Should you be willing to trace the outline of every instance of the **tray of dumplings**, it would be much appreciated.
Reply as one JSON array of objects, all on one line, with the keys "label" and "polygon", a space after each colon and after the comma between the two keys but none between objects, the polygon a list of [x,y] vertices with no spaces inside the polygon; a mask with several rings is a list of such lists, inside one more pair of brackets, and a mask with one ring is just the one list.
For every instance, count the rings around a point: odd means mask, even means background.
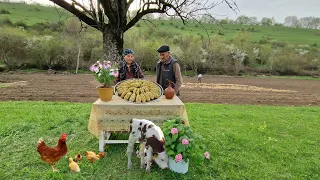
[{"label": "tray of dumplings", "polygon": [[163,88],[157,83],[151,81],[140,79],[127,79],[116,84],[114,88],[114,94],[125,100],[136,103],[143,103],[153,101],[159,98],[163,93]]}]

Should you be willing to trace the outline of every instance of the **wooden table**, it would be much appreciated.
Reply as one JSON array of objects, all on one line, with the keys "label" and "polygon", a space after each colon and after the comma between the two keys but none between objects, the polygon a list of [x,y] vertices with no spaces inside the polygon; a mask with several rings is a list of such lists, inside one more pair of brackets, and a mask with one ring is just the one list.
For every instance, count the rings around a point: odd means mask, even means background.
[{"label": "wooden table", "polygon": [[114,95],[111,101],[104,102],[99,99],[93,103],[89,121],[88,126],[89,132],[99,138],[99,151],[104,152],[104,144],[127,143],[127,140],[109,140],[110,134],[116,132],[127,133],[129,132],[130,120],[133,118],[143,119],[147,119],[153,122],[157,125],[161,127],[162,123],[168,119],[173,117],[179,116],[184,119],[187,125],[189,124],[187,115],[184,103],[176,96],[170,100],[166,99],[163,95],[158,99],[154,101],[140,104],[127,101],[122,99],[118,96]]}]

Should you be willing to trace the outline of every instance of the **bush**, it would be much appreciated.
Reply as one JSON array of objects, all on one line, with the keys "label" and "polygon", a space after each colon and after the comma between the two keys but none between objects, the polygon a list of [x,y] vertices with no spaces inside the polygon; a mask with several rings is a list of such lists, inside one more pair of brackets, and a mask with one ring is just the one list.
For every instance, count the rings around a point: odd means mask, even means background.
[{"label": "bush", "polygon": [[270,42],[266,39],[264,38],[260,40],[259,43],[262,44],[266,44]]},{"label": "bush", "polygon": [[272,40],[271,44],[273,48],[277,48],[278,47],[282,48],[286,46],[287,44],[285,42],[273,41]]},{"label": "bush", "polygon": [[4,9],[1,9],[0,12],[0,14],[12,14],[10,12]]},{"label": "bush", "polygon": [[11,27],[0,27],[0,49],[1,49],[0,53],[0,57],[5,57],[7,61],[7,65],[8,69],[11,69],[21,65],[26,57],[27,55],[27,51],[25,47],[26,47],[27,37],[28,34],[20,29]]},{"label": "bush", "polygon": [[2,72],[6,70],[6,65],[2,64],[0,64],[0,72]]},{"label": "bush", "polygon": [[13,22],[7,17],[0,20],[0,26],[13,26]]},{"label": "bush", "polygon": [[291,52],[283,52],[285,53],[281,53],[275,60],[273,66],[273,70],[277,72],[281,75],[295,75],[299,74],[299,71],[303,70],[304,58]]},{"label": "bush", "polygon": [[186,71],[184,74],[185,76],[194,77],[198,74],[193,71]]},{"label": "bush", "polygon": [[17,21],[14,25],[19,27],[23,27],[25,30],[26,28],[27,30],[28,26],[24,21],[20,20],[21,21]]},{"label": "bush", "polygon": [[223,33],[220,29],[218,32],[218,35],[225,35],[224,32]]}]

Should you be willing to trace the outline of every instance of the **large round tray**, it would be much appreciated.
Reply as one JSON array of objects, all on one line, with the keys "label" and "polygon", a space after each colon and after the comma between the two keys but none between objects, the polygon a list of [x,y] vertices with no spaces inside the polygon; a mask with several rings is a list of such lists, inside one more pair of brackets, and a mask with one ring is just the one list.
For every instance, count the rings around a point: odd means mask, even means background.
[{"label": "large round tray", "polygon": [[[130,78],[132,79],[128,79],[118,82],[114,87],[114,94],[117,95],[118,95],[117,90],[116,92],[117,86],[118,86],[122,83],[126,81],[135,80],[137,79],[134,78]],[[160,91],[159,97],[162,95],[163,95],[164,91],[162,87],[162,86],[155,82],[151,81],[149,81],[155,84],[159,89],[160,90],[159,93]],[[154,101],[160,98],[156,98],[157,99],[154,99],[148,102],[150,102]],[[130,102],[132,101],[122,99],[129,102]],[[138,102],[133,102],[131,103],[136,103]],[[147,81],[148,81],[150,80],[145,80]],[[142,79],[144,80],[146,79]],[[143,103],[142,101],[141,103]]]}]

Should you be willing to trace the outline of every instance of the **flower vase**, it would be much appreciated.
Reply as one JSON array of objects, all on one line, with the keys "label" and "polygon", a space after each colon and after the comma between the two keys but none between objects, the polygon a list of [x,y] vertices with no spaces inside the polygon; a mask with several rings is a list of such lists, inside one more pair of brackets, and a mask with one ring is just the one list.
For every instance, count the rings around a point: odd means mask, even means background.
[{"label": "flower vase", "polygon": [[171,157],[169,157],[169,169],[173,171],[181,174],[185,174],[188,170],[189,162],[188,158],[185,162],[184,158],[182,161],[177,162]]},{"label": "flower vase", "polygon": [[113,95],[113,88],[111,87],[112,88],[98,87],[100,88],[96,88],[98,89],[99,97],[101,101],[110,101],[112,99]]},{"label": "flower vase", "polygon": [[172,81],[168,80],[169,81],[168,86],[164,91],[164,96],[165,94],[166,99],[172,99],[174,97],[175,93],[175,91],[172,87]]}]

